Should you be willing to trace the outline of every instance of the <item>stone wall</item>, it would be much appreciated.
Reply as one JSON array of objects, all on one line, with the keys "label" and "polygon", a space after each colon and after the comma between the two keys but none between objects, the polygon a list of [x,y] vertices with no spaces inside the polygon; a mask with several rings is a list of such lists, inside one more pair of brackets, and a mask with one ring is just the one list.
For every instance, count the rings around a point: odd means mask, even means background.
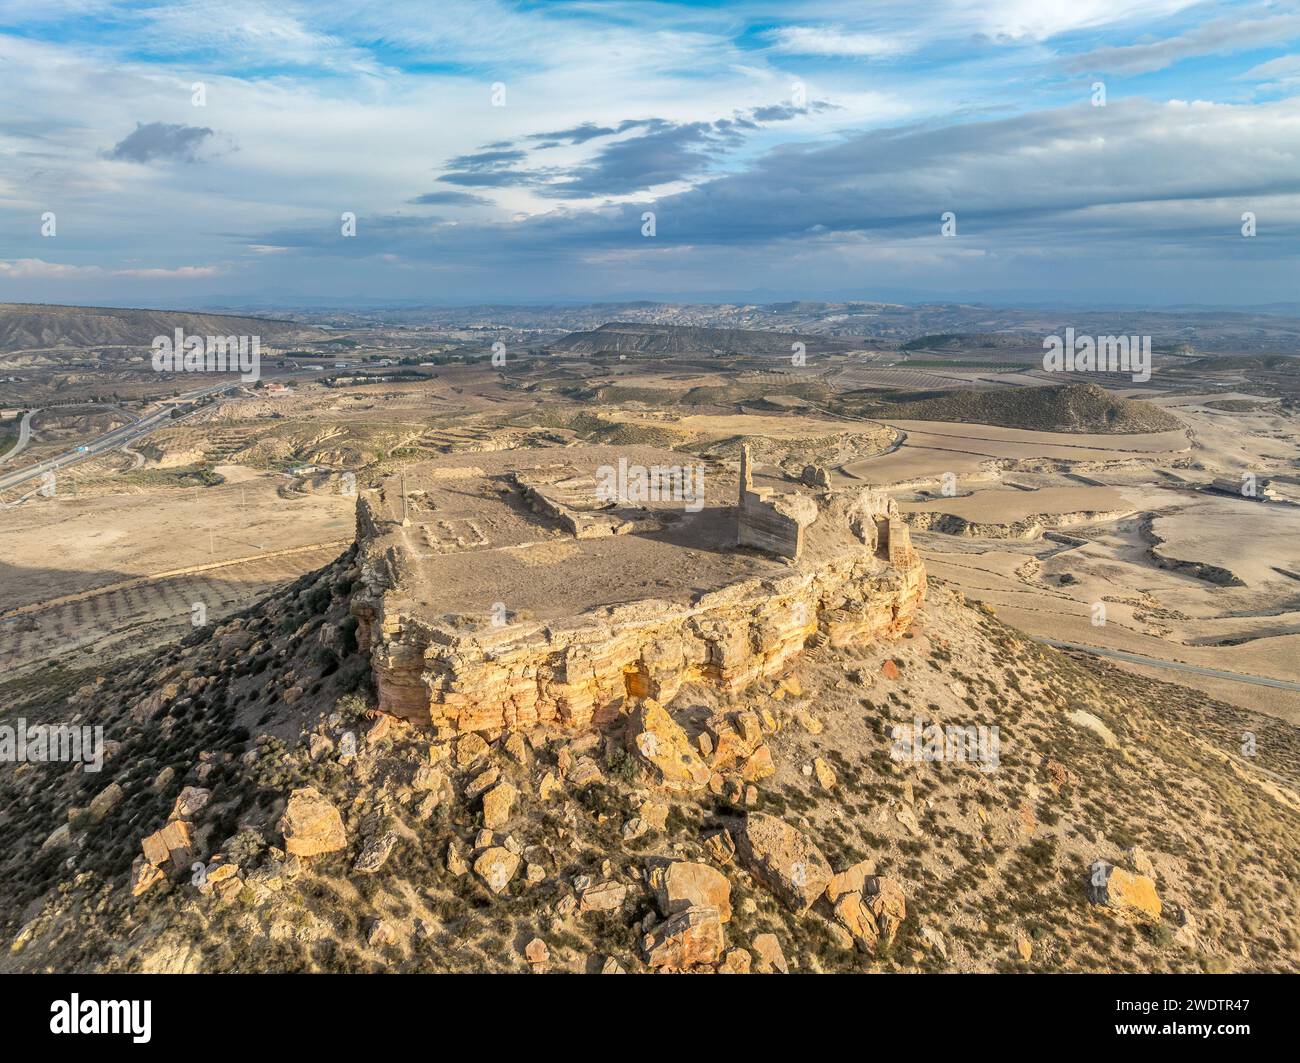
[{"label": "stone wall", "polygon": [[380,709],[421,723],[467,730],[519,729],[545,725],[581,730],[615,719],[628,698],[650,697],[670,702],[685,681],[706,682],[732,692],[784,671],[819,630],[834,645],[902,634],[924,597],[925,573],[919,562],[905,569],[883,568],[875,556],[865,553],[778,580],[752,579],[704,596],[689,606],[651,600],[580,615],[563,624],[528,624],[467,634],[404,612],[392,600],[353,599],[360,643],[371,650]]},{"label": "stone wall", "polygon": [[403,594],[404,553],[366,537],[379,529],[366,499],[358,500],[358,531],[362,576],[354,589],[351,610],[358,620],[357,641],[370,652],[380,709],[420,724],[463,730],[525,729],[543,725],[577,731],[602,726],[617,718],[631,699],[647,697],[669,703],[685,682],[699,682],[738,692],[761,679],[784,673],[814,635],[835,646],[902,635],[925,597],[926,576],[892,502],[872,493],[828,493],[818,503],[803,495],[817,516],[817,557],[804,556],[783,574],[747,578],[686,600],[649,599],[586,611],[559,620],[511,622],[497,628],[479,618],[436,616],[413,607]]},{"label": "stone wall", "polygon": [[738,545],[753,547],[796,561],[802,554],[804,530],[817,519],[818,511],[816,503],[806,495],[777,493],[769,489],[755,489],[752,484],[750,448],[746,444],[741,446],[738,518]]}]

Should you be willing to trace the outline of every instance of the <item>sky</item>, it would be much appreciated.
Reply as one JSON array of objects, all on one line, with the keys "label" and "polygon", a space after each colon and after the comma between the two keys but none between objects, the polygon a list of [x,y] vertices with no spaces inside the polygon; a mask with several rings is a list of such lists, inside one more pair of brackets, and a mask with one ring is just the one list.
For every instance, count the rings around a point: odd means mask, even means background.
[{"label": "sky", "polygon": [[426,0],[201,0],[165,4],[98,0],[0,0],[0,300],[138,306],[585,302],[654,299],[712,302],[811,299],[1105,305],[1258,305],[1300,301],[1300,2],[1189,3],[1184,0],[930,0],[717,2]]}]

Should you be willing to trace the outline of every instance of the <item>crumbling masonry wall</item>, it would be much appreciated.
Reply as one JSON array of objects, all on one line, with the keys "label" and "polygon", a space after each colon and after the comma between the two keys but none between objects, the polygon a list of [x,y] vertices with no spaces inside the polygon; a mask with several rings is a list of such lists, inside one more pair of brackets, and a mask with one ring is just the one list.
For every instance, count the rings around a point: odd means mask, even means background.
[{"label": "crumbling masonry wall", "polygon": [[751,459],[748,445],[741,445],[740,478],[737,537],[739,545],[753,547],[796,561],[802,554],[804,529],[817,519],[818,510],[815,501],[803,495],[776,493],[769,489],[754,489],[752,482]]}]

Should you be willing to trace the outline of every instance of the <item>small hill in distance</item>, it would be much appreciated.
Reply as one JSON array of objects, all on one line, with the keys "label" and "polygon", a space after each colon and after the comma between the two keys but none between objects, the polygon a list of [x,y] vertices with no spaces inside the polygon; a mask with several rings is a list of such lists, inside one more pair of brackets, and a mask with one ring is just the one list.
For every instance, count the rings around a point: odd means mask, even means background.
[{"label": "small hill in distance", "polygon": [[1009,350],[1029,347],[1041,350],[1041,337],[1003,333],[943,333],[919,336],[902,344],[900,349],[906,351],[958,351],[974,349],[988,349]]},{"label": "small hill in distance", "polygon": [[619,322],[609,322],[596,329],[572,333],[550,344],[555,352],[579,354],[612,353],[646,355],[712,354],[717,355],[774,355],[789,356],[795,343],[803,343],[808,351],[845,349],[845,345],[824,337],[804,336],[788,332],[726,328],[715,328]]},{"label": "small hill in distance", "polygon": [[877,391],[849,391],[833,404],[836,412],[861,416],[894,419],[973,423],[1041,431],[1130,434],[1174,430],[1182,426],[1175,417],[1147,401],[1121,398],[1092,383],[992,390],[958,389],[946,391],[902,392],[883,395]]}]

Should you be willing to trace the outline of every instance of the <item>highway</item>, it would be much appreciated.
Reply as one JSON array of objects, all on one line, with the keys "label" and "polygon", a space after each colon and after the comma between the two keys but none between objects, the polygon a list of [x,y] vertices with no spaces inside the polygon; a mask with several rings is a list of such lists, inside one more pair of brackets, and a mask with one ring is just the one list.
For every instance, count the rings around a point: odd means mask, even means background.
[{"label": "highway", "polygon": [[1058,648],[1077,650],[1101,656],[1153,667],[1182,671],[1220,679],[1295,691],[1300,691],[1300,683],[1203,667],[1116,650],[1031,636],[1038,642]]},{"label": "highway", "polygon": [[[106,453],[139,439],[164,426],[176,423],[195,410],[173,417],[172,410],[178,404],[195,401],[207,396],[227,391],[240,386],[237,381],[209,385],[183,394],[158,410],[131,423],[112,430],[83,445],[29,467],[0,476],[0,491],[4,491],[47,473]],[[19,430],[29,432],[29,423]],[[25,440],[20,435],[20,444],[25,445]]]},{"label": "highway", "polygon": [[15,446],[4,455],[0,457],[0,462],[5,461],[22,451],[26,446],[30,438],[30,426],[32,417],[41,410],[34,409],[24,413],[19,426],[19,436]]}]

